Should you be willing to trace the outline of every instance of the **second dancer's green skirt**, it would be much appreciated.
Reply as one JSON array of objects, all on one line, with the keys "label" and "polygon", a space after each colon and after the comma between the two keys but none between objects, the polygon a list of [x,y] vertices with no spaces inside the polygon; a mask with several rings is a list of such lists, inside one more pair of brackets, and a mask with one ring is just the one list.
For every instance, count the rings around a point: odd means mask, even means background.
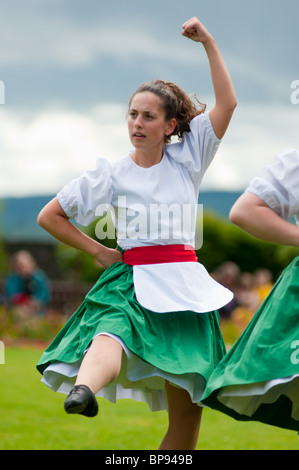
[{"label": "second dancer's green skirt", "polygon": [[299,431],[299,256],[286,268],[244,332],[240,338],[216,368],[209,380],[202,401],[205,405],[225,413],[238,420],[244,421],[253,420],[287,429]]}]

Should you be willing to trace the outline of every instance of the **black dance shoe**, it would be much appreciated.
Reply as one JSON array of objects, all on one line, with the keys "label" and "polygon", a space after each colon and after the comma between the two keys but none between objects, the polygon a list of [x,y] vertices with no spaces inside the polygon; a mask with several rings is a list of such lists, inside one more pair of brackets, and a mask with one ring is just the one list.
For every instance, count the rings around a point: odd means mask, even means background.
[{"label": "black dance shoe", "polygon": [[97,415],[98,411],[98,404],[94,394],[87,386],[83,385],[76,385],[72,390],[66,399],[64,404],[64,408],[67,413],[72,414],[80,414],[89,417],[93,417]]}]

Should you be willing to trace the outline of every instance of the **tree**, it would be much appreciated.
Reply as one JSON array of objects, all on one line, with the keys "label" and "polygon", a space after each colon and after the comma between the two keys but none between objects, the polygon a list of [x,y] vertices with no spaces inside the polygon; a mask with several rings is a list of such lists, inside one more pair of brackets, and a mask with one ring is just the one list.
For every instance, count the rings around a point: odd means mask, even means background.
[{"label": "tree", "polygon": [[275,279],[297,254],[299,254],[299,249],[291,247],[285,247],[261,241],[249,235],[226,219],[223,219],[211,212],[205,212],[203,219],[203,245],[201,249],[197,251],[198,258],[205,266],[209,272],[215,271],[213,270],[225,261],[233,261],[239,266],[241,271],[253,272],[261,267],[269,269],[273,274]]},{"label": "tree", "polygon": [[[203,223],[203,243],[201,248],[196,251],[199,262],[203,264],[209,272],[213,272],[221,264],[226,261],[233,261],[238,265],[241,271],[252,272],[262,267],[268,269],[272,272],[274,278],[276,278],[295,256],[299,255],[299,250],[292,247],[282,247],[274,244],[263,242],[247,234],[227,220],[211,212],[205,212],[203,216],[203,221],[198,221],[198,223]],[[84,282],[95,282],[98,278],[102,271],[90,256],[77,250],[58,243],[57,250],[57,256],[60,265],[73,280]],[[96,233],[96,221],[83,231],[93,238],[97,240]],[[116,236],[108,239],[98,241],[111,248],[116,247]]]}]

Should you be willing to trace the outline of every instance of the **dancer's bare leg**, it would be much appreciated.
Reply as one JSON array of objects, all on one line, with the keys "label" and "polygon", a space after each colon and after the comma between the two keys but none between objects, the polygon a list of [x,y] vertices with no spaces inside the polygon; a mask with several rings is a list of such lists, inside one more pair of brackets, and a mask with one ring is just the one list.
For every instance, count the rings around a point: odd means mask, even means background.
[{"label": "dancer's bare leg", "polygon": [[159,448],[161,450],[194,450],[197,444],[202,412],[202,408],[192,402],[189,393],[182,389],[172,386],[166,382],[166,389],[168,401],[169,425],[168,430]]},{"label": "dancer's bare leg", "polygon": [[83,359],[76,381],[76,385],[87,385],[92,391],[95,394],[102,388],[116,378],[120,372],[122,355],[123,349],[119,342],[113,338],[105,335],[101,335],[94,338],[90,348]]}]

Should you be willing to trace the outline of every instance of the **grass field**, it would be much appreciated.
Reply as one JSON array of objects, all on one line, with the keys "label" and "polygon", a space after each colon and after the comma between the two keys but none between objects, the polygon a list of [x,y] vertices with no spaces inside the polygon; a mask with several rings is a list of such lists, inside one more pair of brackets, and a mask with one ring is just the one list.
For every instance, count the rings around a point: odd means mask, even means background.
[{"label": "grass field", "polygon": [[[167,412],[151,413],[146,405],[128,400],[123,400],[116,404],[112,404],[103,399],[99,399],[100,414],[92,419],[80,416],[68,416],[63,409],[64,395],[53,392],[40,383],[40,374],[36,371],[35,366],[42,351],[32,348],[5,348],[5,364],[0,364],[0,450],[153,450],[157,449],[167,427]],[[299,450],[299,437],[296,432],[283,430],[258,423],[240,423],[220,413],[205,408],[198,447],[199,450]]]}]

